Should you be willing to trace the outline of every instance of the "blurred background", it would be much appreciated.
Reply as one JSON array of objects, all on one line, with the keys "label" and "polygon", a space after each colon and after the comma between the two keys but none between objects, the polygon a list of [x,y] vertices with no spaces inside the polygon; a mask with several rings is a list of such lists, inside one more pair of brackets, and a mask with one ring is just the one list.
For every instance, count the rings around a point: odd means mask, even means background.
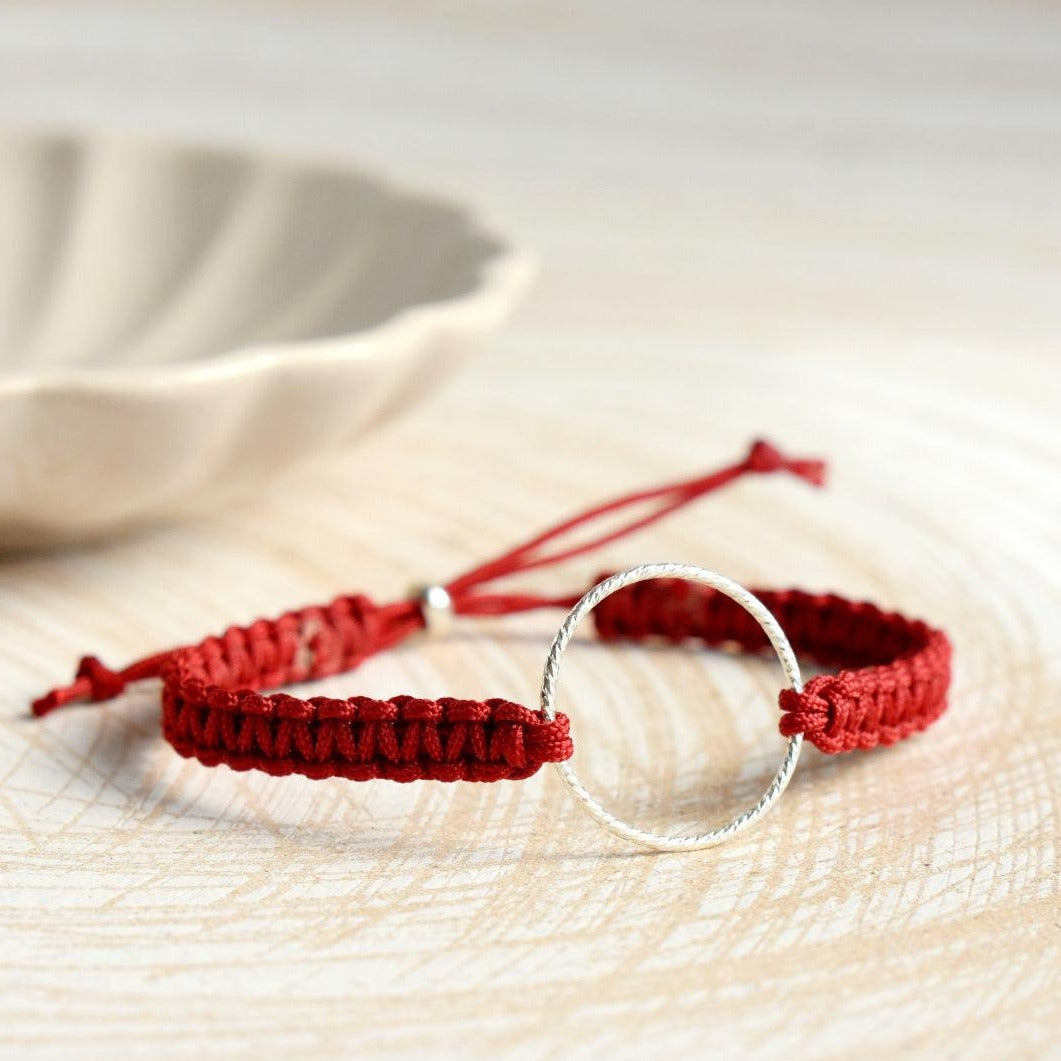
[{"label": "blurred background", "polygon": [[[17,125],[114,132],[356,163],[471,208],[538,264],[538,279],[518,316],[451,392],[445,412],[467,426],[488,402],[514,451],[554,426],[594,428],[595,410],[608,405],[608,425],[666,408],[666,431],[685,431],[692,461],[703,424],[724,415],[762,430],[767,392],[799,394],[808,435],[920,452],[944,439],[947,420],[1032,447],[1053,429],[1061,337],[1061,215],[1055,200],[1061,165],[1061,12],[1038,4],[792,5],[570,3],[406,3],[0,5],[0,120]],[[744,410],[724,413],[711,398],[724,383]],[[642,457],[657,441],[649,431],[636,439]]]},{"label": "blurred background", "polygon": [[1026,367],[1058,356],[1060,215],[1055,202],[1061,150],[1061,12],[1039,3],[813,4],[589,3],[403,3],[0,5],[0,116],[9,121],[88,126],[352,158],[482,208],[542,263],[540,283],[492,368],[533,359],[538,325],[564,331],[570,355],[600,365],[600,386],[613,387],[618,358],[644,366],[663,342],[698,359],[733,352],[878,364],[934,379],[958,358],[973,379],[987,357],[1018,358]]}]

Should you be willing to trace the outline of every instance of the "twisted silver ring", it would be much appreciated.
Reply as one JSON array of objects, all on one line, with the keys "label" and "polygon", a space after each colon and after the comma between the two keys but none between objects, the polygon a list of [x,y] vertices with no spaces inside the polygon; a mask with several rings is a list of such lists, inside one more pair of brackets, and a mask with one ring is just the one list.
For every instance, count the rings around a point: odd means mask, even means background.
[{"label": "twisted silver ring", "polygon": [[[657,563],[638,566],[612,575],[588,591],[573,608],[558,631],[549,652],[543,674],[540,704],[545,717],[551,721],[556,715],[554,703],[561,658],[577,626],[604,598],[633,583],[658,578],[679,578],[705,584],[724,594],[742,607],[760,624],[773,646],[789,684],[797,693],[802,691],[799,667],[790,643],[771,612],[752,594],[737,583],[709,569],[674,563]],[[602,825],[623,839],[660,851],[694,851],[717,845],[731,838],[763,816],[783,793],[797,765],[803,740],[802,733],[789,738],[786,751],[778,770],[758,802],[723,826],[708,832],[690,835],[666,835],[644,830],[613,815],[584,786],[567,762],[553,763],[555,768],[578,802]]]}]

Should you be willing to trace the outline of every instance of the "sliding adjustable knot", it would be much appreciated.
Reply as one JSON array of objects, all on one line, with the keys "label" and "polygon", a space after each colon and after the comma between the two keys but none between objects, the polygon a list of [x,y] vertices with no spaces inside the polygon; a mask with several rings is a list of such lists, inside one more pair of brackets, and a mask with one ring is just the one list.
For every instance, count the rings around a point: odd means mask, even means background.
[{"label": "sliding adjustable knot", "polygon": [[752,446],[746,461],[747,469],[756,473],[767,474],[785,470],[816,486],[824,486],[826,469],[825,463],[819,460],[789,459],[770,443],[763,440],[757,440]]}]

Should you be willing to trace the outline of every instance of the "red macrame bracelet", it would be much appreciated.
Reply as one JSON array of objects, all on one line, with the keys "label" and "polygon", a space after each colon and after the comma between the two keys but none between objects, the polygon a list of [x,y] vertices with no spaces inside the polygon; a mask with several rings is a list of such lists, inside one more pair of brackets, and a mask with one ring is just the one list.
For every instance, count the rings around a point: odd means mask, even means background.
[{"label": "red macrame bracelet", "polygon": [[[406,600],[382,606],[355,594],[321,607],[308,607],[145,659],[114,672],[92,657],[83,658],[74,684],[52,691],[32,705],[38,716],[75,701],[104,701],[120,695],[129,682],[161,678],[163,734],[179,753],[209,765],[322,778],[465,781],[519,780],[532,775],[545,763],[561,763],[573,754],[567,718],[500,699],[477,701],[396,696],[384,701],[366,697],[302,699],[263,691],[344,672],[426,626],[422,600]],[[782,734],[801,734],[828,754],[892,743],[930,724],[946,707],[951,651],[947,636],[919,621],[831,595],[762,590],[756,594],[791,636],[797,651],[839,672],[813,678],[801,691],[786,689],[780,695]],[[501,615],[545,607],[571,607],[579,598],[476,592],[484,584],[580,555],[650,524],[703,495],[747,474],[786,471],[821,486],[825,468],[819,461],[789,460],[766,442],[756,442],[744,460],[710,475],[618,498],[570,519],[457,579],[439,590],[455,615]],[[691,640],[758,653],[770,647],[765,632],[741,607],[715,590],[667,578],[627,586],[600,602],[594,614],[600,638]],[[549,553],[543,547],[589,522],[640,504],[651,510],[590,541]]]}]

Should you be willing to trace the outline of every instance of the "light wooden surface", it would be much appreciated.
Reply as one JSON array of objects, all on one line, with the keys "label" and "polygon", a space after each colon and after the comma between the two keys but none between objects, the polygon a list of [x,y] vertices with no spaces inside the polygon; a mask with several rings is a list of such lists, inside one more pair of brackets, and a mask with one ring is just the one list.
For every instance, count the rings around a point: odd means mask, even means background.
[{"label": "light wooden surface", "polygon": [[[1057,1052],[1061,968],[1058,839],[1061,682],[1061,431],[1061,15],[1050,5],[615,5],[533,5],[212,8],[0,7],[0,114],[353,154],[480,203],[541,257],[541,280],[523,312],[486,356],[427,409],[353,451],[312,465],[214,517],[89,550],[6,559],[0,569],[0,1038],[9,1056],[346,1056],[358,1054],[497,1056],[1041,1056]],[[417,578],[447,575],[597,496],[716,464],[758,433],[835,462],[827,493],[772,478],[748,482],[594,561],[540,576],[541,586],[576,587],[602,567],[660,558],[703,563],[750,583],[832,588],[899,606],[951,630],[959,662],[951,712],[930,733],[883,753],[833,760],[809,753],[787,795],[759,827],[716,851],[684,857],[634,854],[596,828],[548,773],[522,785],[466,787],[317,784],[208,770],[181,760],[157,738],[156,698],[145,688],[110,706],[28,721],[24,705],[90,649],[113,662],[356,586],[389,597]],[[561,691],[579,740],[578,764],[629,814],[662,826],[720,822],[771,772],[782,743],[773,728],[774,669],[701,654],[593,649],[588,643],[569,657]],[[553,616],[462,628],[452,641],[413,645],[326,685],[331,690],[502,695],[533,703]]]}]

